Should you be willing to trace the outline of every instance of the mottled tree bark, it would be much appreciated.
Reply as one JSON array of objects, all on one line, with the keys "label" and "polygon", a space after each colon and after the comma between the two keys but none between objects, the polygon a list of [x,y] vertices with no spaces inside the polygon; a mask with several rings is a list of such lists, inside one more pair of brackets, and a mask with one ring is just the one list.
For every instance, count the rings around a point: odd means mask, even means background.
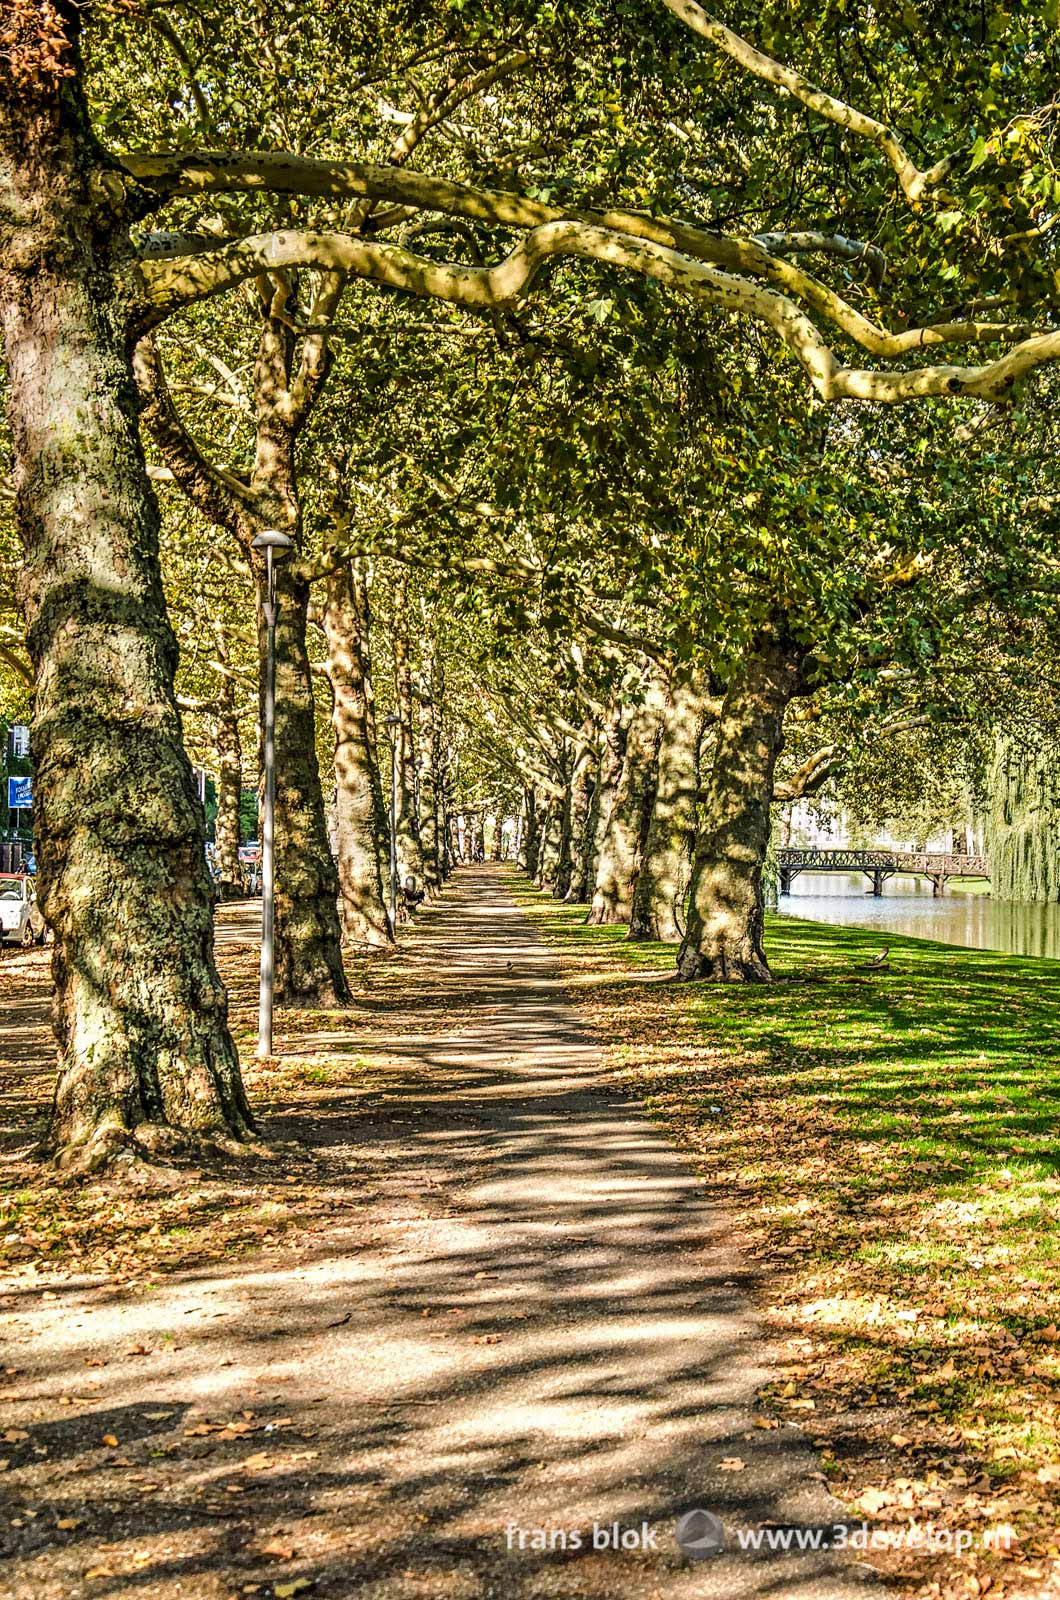
[{"label": "mottled tree bark", "polygon": [[218,770],[218,805],[215,828],[216,891],[221,902],[240,898],[244,892],[239,856],[240,834],[240,812],[243,782],[242,751],[235,681],[228,670],[228,652],[223,628],[217,627],[215,634],[220,667],[216,724],[216,754]]},{"label": "mottled tree bark", "polygon": [[528,876],[533,880],[537,879],[541,844],[542,807],[536,791],[532,786],[524,789],[524,801],[525,823],[522,864]]},{"label": "mottled tree bark", "polygon": [[682,902],[688,884],[695,824],[698,753],[711,702],[708,685],[701,669],[686,668],[676,673],[664,712],[655,800],[634,895],[628,937],[632,940],[676,941],[681,938]]},{"label": "mottled tree bark", "polygon": [[[326,1006],[346,1003],[351,997],[342,962],[338,874],[330,848],[316,749],[314,685],[307,641],[309,586],[296,555],[301,546],[302,518],[296,467],[297,426],[289,406],[293,351],[287,288],[280,286],[264,314],[254,375],[256,418],[255,459],[252,476],[254,515],[241,517],[240,534],[247,549],[263,526],[284,531],[294,540],[295,553],[277,563],[276,673],[275,974],[277,1003],[289,1006]],[[260,693],[263,704],[267,633],[263,606],[264,562],[257,556]]]},{"label": "mottled tree bark", "polygon": [[34,671],[35,829],[41,903],[55,937],[53,968],[59,1067],[50,1137],[67,1158],[92,1169],[136,1135],[152,1143],[163,1126],[242,1137],[252,1127],[212,951],[212,890],[204,854],[204,819],[183,745],[173,686],[178,650],[166,616],[158,556],[158,512],[139,443],[137,398],[126,348],[126,278],[131,258],[125,183],[93,139],[82,89],[76,42],[77,8],[58,8],[59,71],[32,61],[34,23],[28,9],[0,81],[0,314],[6,361],[18,524],[26,559],[20,586]]},{"label": "mottled tree bark", "polygon": [[611,706],[604,725],[602,746],[592,807],[593,827],[587,898],[591,899],[598,871],[615,792],[622,770],[628,731],[628,720],[625,708],[619,704]]},{"label": "mottled tree bark", "polygon": [[394,653],[395,712],[399,720],[397,731],[398,753],[397,852],[399,881],[403,887],[411,881],[417,889],[424,889],[425,874],[417,810],[417,780],[415,726],[415,704],[407,626],[407,589],[402,583],[395,612],[393,649]]},{"label": "mottled tree bark", "polygon": [[567,797],[562,795],[554,795],[549,799],[543,824],[537,883],[542,890],[558,898],[562,897],[562,876],[564,864],[564,839],[569,830]]},{"label": "mottled tree bark", "polygon": [[790,700],[803,690],[801,654],[768,637],[747,659],[727,690],[719,720],[711,769],[703,788],[699,832],[694,856],[688,922],[678,957],[677,976],[683,980],[767,982],[772,978],[763,949],[762,869],[768,845],[774,769],[783,745],[784,718]]},{"label": "mottled tree bark", "polygon": [[419,820],[421,849],[424,871],[424,887],[429,897],[439,893],[444,876],[443,854],[441,838],[440,801],[442,749],[440,698],[444,682],[439,661],[434,657],[431,663],[429,690],[421,706],[419,797]]},{"label": "mottled tree bark", "polygon": [[590,716],[585,721],[582,730],[584,742],[575,755],[571,778],[569,824],[569,870],[564,895],[565,902],[582,903],[590,899],[592,886],[593,828],[593,797],[596,766],[596,724]]},{"label": "mottled tree bark", "polygon": [[589,922],[597,925],[628,922],[632,911],[633,896],[649,825],[657,775],[657,762],[665,689],[661,679],[649,683],[643,702],[630,713],[623,760],[600,841],[600,851]]},{"label": "mottled tree bark", "polygon": [[[345,1004],[351,997],[342,962],[337,869],[331,852],[316,751],[313,679],[307,643],[309,588],[294,562],[280,562],[277,567],[276,668],[275,975],[277,1003],[289,1006],[327,1006]],[[259,587],[259,644],[263,691],[266,628]]]},{"label": "mottled tree bark", "polygon": [[380,848],[380,815],[384,805],[370,721],[370,674],[368,602],[363,580],[349,562],[341,562],[327,576],[322,620],[328,649],[327,668],[333,698],[332,721],[335,738],[335,817],[341,916],[345,936],[352,945],[383,946],[393,941],[386,906]]}]

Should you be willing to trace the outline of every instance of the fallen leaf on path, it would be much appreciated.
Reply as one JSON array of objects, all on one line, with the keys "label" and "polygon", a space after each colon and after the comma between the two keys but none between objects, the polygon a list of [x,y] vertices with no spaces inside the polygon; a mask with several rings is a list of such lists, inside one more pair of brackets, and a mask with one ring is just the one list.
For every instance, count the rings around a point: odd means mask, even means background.
[{"label": "fallen leaf on path", "polygon": [[305,1578],[299,1578],[289,1582],[275,1585],[273,1591],[278,1600],[288,1600],[297,1595],[304,1592],[312,1587],[314,1580]]},{"label": "fallen leaf on path", "polygon": [[275,1535],[260,1546],[261,1554],[280,1560],[286,1561],[292,1559],[295,1553],[295,1546]]},{"label": "fallen leaf on path", "polygon": [[57,1519],[56,1526],[58,1529],[66,1531],[76,1529],[80,1524],[80,1519],[69,1517],[62,1517]]},{"label": "fallen leaf on path", "polygon": [[119,1446],[119,1440],[114,1434],[109,1433],[102,1436],[101,1442],[105,1447],[116,1448]]},{"label": "fallen leaf on path", "polygon": [[724,1458],[719,1464],[719,1470],[729,1472],[741,1471],[745,1469],[746,1463],[742,1458],[736,1457]]}]

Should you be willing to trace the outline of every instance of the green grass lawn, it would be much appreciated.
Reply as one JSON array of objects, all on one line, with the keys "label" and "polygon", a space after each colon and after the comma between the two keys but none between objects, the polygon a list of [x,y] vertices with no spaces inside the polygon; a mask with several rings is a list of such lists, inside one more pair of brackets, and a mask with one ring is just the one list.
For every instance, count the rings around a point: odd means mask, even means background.
[{"label": "green grass lawn", "polygon": [[979,1483],[978,1493],[1027,1531],[1028,1549],[1046,1555],[1055,1538],[1060,1460],[1060,1137],[1060,962],[1003,956],[886,934],[891,956],[882,972],[864,970],[884,943],[881,933],[776,917],[767,924],[767,951],[778,981],[768,986],[676,985],[659,980],[673,967],[674,947],[628,944],[622,928],[587,928],[583,908],[559,906],[521,885],[521,900],[562,960],[568,986],[652,1111],[693,1155],[706,1183],[734,1208],[753,1253],[776,1268],[779,1286],[769,1297],[784,1333],[805,1349],[799,1393],[809,1393],[831,1468],[827,1413],[885,1418],[877,1444],[850,1478],[889,1496],[899,1482],[929,1483],[943,1460],[952,1484]]}]

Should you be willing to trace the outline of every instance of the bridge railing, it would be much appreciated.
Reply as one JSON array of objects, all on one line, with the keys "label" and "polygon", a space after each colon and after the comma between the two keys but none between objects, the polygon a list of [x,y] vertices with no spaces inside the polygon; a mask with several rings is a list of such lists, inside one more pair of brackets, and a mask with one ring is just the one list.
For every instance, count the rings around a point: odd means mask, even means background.
[{"label": "bridge railing", "polygon": [[785,847],[777,851],[777,864],[783,868],[864,871],[914,872],[926,875],[989,877],[989,861],[985,856],[950,852],[905,852],[877,849],[825,849],[814,847]]},{"label": "bridge railing", "polygon": [[990,876],[987,857],[958,853],[914,852],[897,852],[895,858],[898,865],[905,870],[928,874],[944,872],[949,875]]}]

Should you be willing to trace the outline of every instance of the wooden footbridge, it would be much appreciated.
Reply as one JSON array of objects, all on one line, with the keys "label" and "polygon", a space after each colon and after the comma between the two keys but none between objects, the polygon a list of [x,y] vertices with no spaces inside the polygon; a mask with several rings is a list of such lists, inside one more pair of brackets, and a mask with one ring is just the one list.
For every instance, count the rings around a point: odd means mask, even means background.
[{"label": "wooden footbridge", "polygon": [[871,880],[873,896],[881,896],[884,881],[897,874],[924,876],[930,879],[935,897],[943,894],[947,880],[952,877],[990,879],[989,861],[985,856],[958,853],[904,852],[887,850],[825,849],[811,848],[783,848],[777,851],[780,894],[789,894],[793,879],[802,872],[862,872]]}]

